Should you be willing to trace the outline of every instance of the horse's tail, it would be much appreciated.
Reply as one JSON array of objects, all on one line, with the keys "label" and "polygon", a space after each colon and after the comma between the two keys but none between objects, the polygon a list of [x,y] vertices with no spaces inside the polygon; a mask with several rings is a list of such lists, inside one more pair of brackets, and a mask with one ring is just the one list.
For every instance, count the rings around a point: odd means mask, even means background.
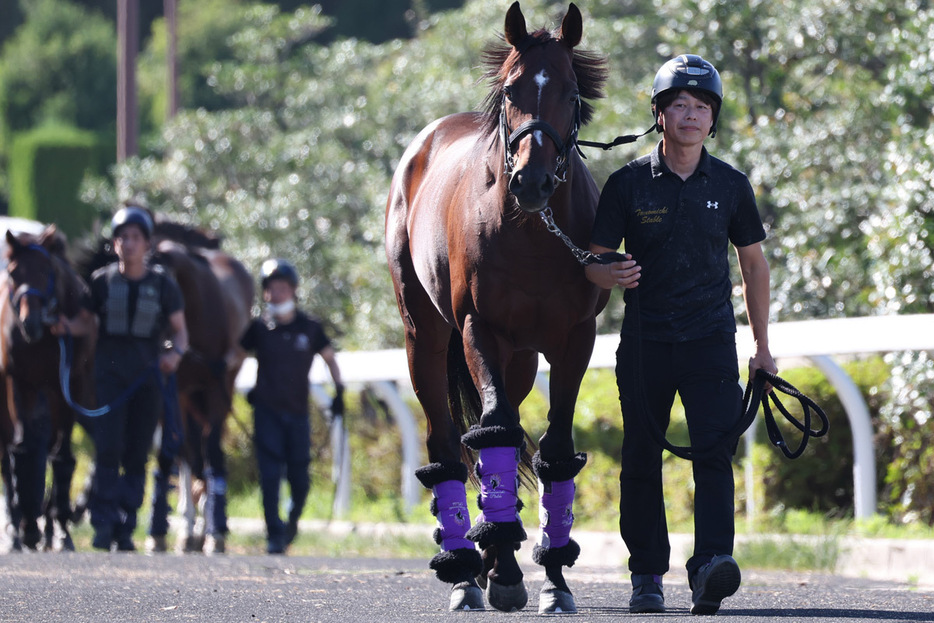
[{"label": "horse's tail", "polygon": [[[482,407],[480,396],[471,377],[464,353],[462,335],[454,329],[448,343],[447,356],[448,399],[452,419],[459,433],[463,435],[475,424],[479,424]],[[532,465],[532,457],[537,446],[534,441],[525,431],[525,442],[519,465],[519,476],[522,483],[531,488],[535,487],[535,477]],[[466,465],[473,466],[477,459],[475,453],[465,445],[461,443],[462,460]],[[474,484],[479,486],[474,470],[469,469],[470,477]]]}]

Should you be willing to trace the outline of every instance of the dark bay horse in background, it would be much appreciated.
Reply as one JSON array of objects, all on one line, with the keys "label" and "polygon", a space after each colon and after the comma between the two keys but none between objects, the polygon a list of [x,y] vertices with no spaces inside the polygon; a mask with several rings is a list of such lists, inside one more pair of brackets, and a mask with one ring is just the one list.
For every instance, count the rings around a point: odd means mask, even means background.
[{"label": "dark bay horse in background", "polygon": [[[190,345],[177,373],[180,404],[184,419],[183,476],[186,466],[203,485],[203,533],[195,529],[195,505],[191,496],[192,489],[182,477],[180,487],[180,508],[187,520],[180,547],[186,551],[223,552],[225,536],[228,531],[226,512],[226,462],[222,447],[226,416],[232,412],[235,380],[245,356],[238,343],[250,320],[255,288],[252,277],[241,263],[220,249],[220,240],[196,229],[157,219],[154,235],[155,247],[154,260],[169,269],[175,277],[183,294]],[[166,469],[160,468],[154,493],[154,514],[150,529],[154,551],[165,550],[165,543],[153,526],[167,528],[162,512],[169,510],[164,498],[167,492]]]},{"label": "dark bay horse in background", "polygon": [[[87,287],[67,261],[65,237],[50,225],[38,236],[6,232],[7,260],[0,298],[0,436],[4,485],[11,522],[12,549],[37,549],[41,540],[45,549],[75,550],[67,525],[71,515],[70,490],[75,464],[71,443],[75,415],[63,395],[59,374],[60,353],[58,339],[50,333],[49,326],[57,321],[59,313],[72,318],[78,314]],[[93,352],[96,335],[73,339],[70,395],[82,404],[93,403]],[[47,460],[52,463],[51,488],[43,511],[42,502],[45,494]],[[40,513],[46,515],[44,541],[37,522]]]},{"label": "dark bay horse in background", "polygon": [[[146,548],[156,552],[167,551],[170,478],[175,458],[179,457],[179,510],[186,520],[177,548],[182,551],[224,552],[227,531],[226,500],[226,462],[222,442],[226,419],[232,408],[235,378],[245,357],[238,341],[250,320],[255,288],[252,277],[241,263],[220,249],[220,240],[209,233],[158,218],[155,227],[151,262],[164,266],[178,283],[183,296],[190,346],[176,374],[181,418],[181,442],[180,455],[167,434],[170,428],[165,420],[153,491],[152,514]],[[117,259],[107,241],[102,241],[91,257],[83,261],[86,274]],[[197,500],[202,501],[203,525],[196,526]]]},{"label": "dark bay horse in background", "polygon": [[[576,605],[561,569],[574,563],[581,549],[570,537],[575,477],[587,459],[575,450],[571,432],[575,405],[595,340],[595,319],[609,295],[586,280],[583,267],[547,223],[547,217],[577,245],[587,248],[599,193],[576,148],[577,130],[593,113],[587,99],[599,98],[607,73],[604,59],[575,49],[582,37],[582,15],[572,3],[557,33],[540,30],[529,33],[517,2],[506,12],[504,44],[487,50],[484,57],[492,87],[483,112],[454,114],[436,121],[423,130],[404,153],[393,178],[386,213],[386,252],[402,319],[412,382],[428,420],[427,446],[430,464],[417,470],[421,483],[433,491],[432,511],[440,526],[434,535],[442,550],[430,562],[439,579],[452,585],[451,610],[484,608],[482,585],[491,606],[506,611],[524,608],[529,597],[514,553],[526,535],[518,514],[517,476],[525,436],[517,408],[533,387],[540,352],[551,365],[549,423],[532,461],[541,494],[542,540],[533,550],[533,560],[544,566],[547,578],[540,595],[539,612],[576,612]],[[480,515],[472,529],[466,503],[467,457],[461,444],[479,455],[474,474],[479,483]],[[465,383],[457,383],[465,367],[470,371]]]}]

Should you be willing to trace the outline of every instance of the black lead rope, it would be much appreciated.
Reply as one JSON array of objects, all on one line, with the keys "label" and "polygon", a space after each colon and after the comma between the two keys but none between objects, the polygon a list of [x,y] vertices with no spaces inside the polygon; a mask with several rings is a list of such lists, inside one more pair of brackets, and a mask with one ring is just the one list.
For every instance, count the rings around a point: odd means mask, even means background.
[{"label": "black lead rope", "polygon": [[[577,141],[577,145],[587,147],[595,147],[603,149],[605,151],[617,146],[634,142],[638,139],[650,133],[657,127],[654,125],[642,134],[634,134],[619,136],[609,143],[582,140],[578,139]],[[578,151],[583,156],[579,149]]]},{"label": "black lead rope", "polygon": [[[642,365],[641,341],[641,323],[638,292],[634,289],[631,293],[631,305],[633,309],[626,312],[635,314],[637,333],[635,358],[636,382],[638,397],[642,402],[641,421],[656,444],[682,459],[695,460],[706,458],[726,447],[735,447],[739,439],[754,421],[761,405],[770,442],[789,459],[795,459],[803,453],[810,439],[824,436],[829,430],[829,421],[823,410],[811,399],[785,380],[761,368],[747,383],[744,393],[742,414],[738,421],[720,440],[706,448],[697,449],[690,446],[677,446],[668,441],[664,433],[649,412]],[[802,434],[801,442],[795,450],[790,450],[772,412],[769,402]],[[799,400],[803,413],[803,422],[792,415],[779,399],[777,391]],[[625,260],[625,256],[615,251],[598,255],[590,254],[582,263],[594,263],[605,264]],[[817,431],[811,428],[812,411],[822,423]],[[773,390],[766,395],[764,386],[771,384]]]}]

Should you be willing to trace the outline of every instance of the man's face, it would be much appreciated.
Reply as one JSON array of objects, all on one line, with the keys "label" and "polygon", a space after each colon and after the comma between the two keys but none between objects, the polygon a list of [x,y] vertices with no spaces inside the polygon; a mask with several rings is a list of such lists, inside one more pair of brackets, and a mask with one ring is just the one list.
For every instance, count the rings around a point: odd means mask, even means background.
[{"label": "man's face", "polygon": [[284,303],[294,298],[295,291],[289,282],[281,279],[273,279],[267,282],[263,292],[264,302],[271,303],[277,305]]},{"label": "man's face", "polygon": [[702,143],[709,134],[713,123],[713,111],[710,105],[695,97],[686,91],[681,91],[670,105],[661,112],[660,123],[663,129],[665,140],[674,143],[687,146]]},{"label": "man's face", "polygon": [[142,230],[138,225],[130,223],[120,227],[117,234],[114,238],[114,248],[116,253],[121,260],[125,262],[142,261],[149,250],[150,244]]}]

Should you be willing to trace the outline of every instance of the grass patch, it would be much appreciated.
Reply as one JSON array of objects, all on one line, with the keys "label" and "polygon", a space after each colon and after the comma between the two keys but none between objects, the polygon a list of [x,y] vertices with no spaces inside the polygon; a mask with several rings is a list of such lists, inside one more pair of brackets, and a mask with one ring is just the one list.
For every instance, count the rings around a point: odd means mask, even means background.
[{"label": "grass patch", "polygon": [[738,542],[734,549],[734,555],[745,566],[762,569],[776,569],[798,571],[823,571],[830,572],[835,569],[841,552],[840,539],[834,536],[811,537],[787,535],[776,535],[774,536],[763,536]]}]

